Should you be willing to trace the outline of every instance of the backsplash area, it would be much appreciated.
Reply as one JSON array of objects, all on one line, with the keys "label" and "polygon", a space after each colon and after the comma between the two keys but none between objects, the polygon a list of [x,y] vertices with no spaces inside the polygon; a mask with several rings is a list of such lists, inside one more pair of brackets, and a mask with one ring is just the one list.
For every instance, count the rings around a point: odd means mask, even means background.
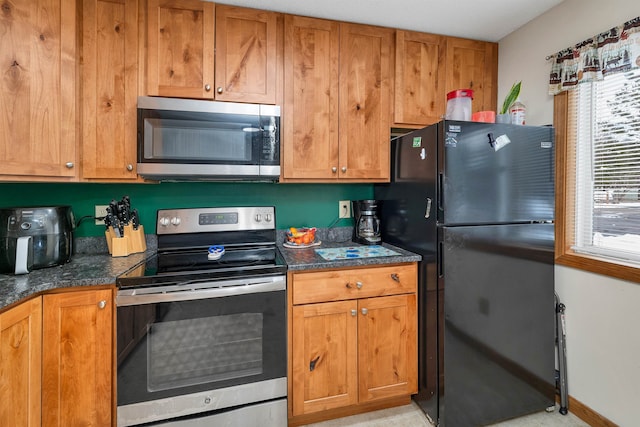
[{"label": "backsplash area", "polygon": [[[307,184],[188,182],[164,182],[157,184],[104,184],[82,183],[14,183],[0,184],[0,207],[27,206],[71,205],[77,222],[86,216],[94,216],[95,205],[108,205],[112,199],[120,200],[124,195],[130,196],[132,208],[137,208],[140,214],[140,223],[144,225],[146,233],[154,233],[157,209],[194,207],[272,205],[276,207],[276,228],[281,229],[304,226],[329,227],[338,217],[338,201],[343,200],[355,200],[373,197],[373,186],[369,184]],[[96,226],[92,218],[83,219],[74,233],[75,237],[104,236],[104,226]],[[353,224],[353,219],[342,219],[333,225],[349,227]]]}]

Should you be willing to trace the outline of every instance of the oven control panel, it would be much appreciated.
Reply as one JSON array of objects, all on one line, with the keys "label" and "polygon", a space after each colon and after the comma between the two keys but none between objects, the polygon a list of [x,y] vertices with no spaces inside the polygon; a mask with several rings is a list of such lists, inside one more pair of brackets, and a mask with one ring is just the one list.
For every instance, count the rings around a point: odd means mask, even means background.
[{"label": "oven control panel", "polygon": [[269,230],[275,230],[275,206],[265,207],[226,207],[204,208],[193,208],[158,210],[156,230],[157,234],[173,234],[230,231]]}]

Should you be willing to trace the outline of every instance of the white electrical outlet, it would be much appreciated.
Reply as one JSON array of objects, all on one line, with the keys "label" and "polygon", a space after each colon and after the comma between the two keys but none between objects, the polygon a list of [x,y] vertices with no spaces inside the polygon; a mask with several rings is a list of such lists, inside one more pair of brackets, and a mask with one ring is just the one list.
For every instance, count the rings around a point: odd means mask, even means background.
[{"label": "white electrical outlet", "polygon": [[351,216],[351,204],[349,200],[341,200],[343,201],[339,201],[339,218],[350,218]]},{"label": "white electrical outlet", "polygon": [[[95,217],[98,218],[102,218],[106,216],[107,215],[107,211],[108,205],[95,205]],[[105,225],[104,220],[95,219],[95,225]]]}]

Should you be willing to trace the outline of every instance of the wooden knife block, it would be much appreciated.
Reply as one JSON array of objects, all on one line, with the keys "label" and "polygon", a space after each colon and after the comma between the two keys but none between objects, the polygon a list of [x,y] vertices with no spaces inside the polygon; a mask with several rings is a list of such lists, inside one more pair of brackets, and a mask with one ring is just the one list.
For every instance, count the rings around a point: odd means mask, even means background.
[{"label": "wooden knife block", "polygon": [[121,237],[116,237],[112,227],[105,231],[105,235],[109,252],[114,257],[118,257],[127,256],[133,253],[137,253],[146,251],[146,243],[143,226],[141,224],[136,231],[130,223],[129,225],[124,226],[124,235]]}]

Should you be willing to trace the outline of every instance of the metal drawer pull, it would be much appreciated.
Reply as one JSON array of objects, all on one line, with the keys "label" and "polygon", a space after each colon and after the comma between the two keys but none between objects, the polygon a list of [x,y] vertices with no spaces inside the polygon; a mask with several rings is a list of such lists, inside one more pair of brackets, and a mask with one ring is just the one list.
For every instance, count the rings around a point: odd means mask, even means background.
[{"label": "metal drawer pull", "polygon": [[320,356],[317,356],[315,359],[311,360],[309,367],[309,370],[312,371],[315,369],[316,365],[320,358]]},{"label": "metal drawer pull", "polygon": [[104,309],[106,306],[107,305],[106,300],[102,300],[98,302],[98,308],[100,309]]},{"label": "metal drawer pull", "polygon": [[363,287],[363,283],[361,282],[356,282],[356,286],[359,290],[360,289]]},{"label": "metal drawer pull", "polygon": [[351,311],[351,315],[354,316],[358,315],[357,314],[357,310],[356,309],[352,309]]},{"label": "metal drawer pull", "polygon": [[361,311],[362,315],[367,315],[368,313],[368,309],[366,308],[362,308]]},{"label": "metal drawer pull", "polygon": [[395,282],[400,282],[400,279],[398,275],[399,274],[393,273],[391,275],[392,280],[397,281]]},{"label": "metal drawer pull", "polygon": [[352,287],[351,283],[348,282],[345,284],[346,288],[351,289]]}]

